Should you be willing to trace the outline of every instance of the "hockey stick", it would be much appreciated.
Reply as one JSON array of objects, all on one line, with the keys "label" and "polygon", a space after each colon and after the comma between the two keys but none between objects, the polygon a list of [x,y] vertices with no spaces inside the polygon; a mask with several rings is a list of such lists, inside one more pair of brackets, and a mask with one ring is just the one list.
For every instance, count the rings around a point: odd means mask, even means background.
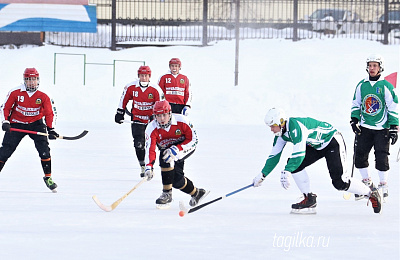
[{"label": "hockey stick", "polygon": [[[355,155],[357,144],[357,135],[355,135],[354,143],[353,154],[352,170],[351,174],[351,178],[353,177],[355,165]],[[343,194],[343,197],[345,200],[349,200],[351,197],[352,193],[348,192],[347,192]]]},{"label": "hockey stick", "polygon": [[396,162],[399,162],[400,160],[400,147],[397,155],[397,159]]},{"label": "hockey stick", "polygon": [[185,214],[194,212],[206,206],[223,199],[237,193],[246,189],[250,187],[253,187],[253,184],[251,184],[236,190],[225,195],[208,202],[202,204],[189,209],[186,209],[184,206],[183,202],[180,202],[180,208],[182,212],[183,210]]},{"label": "hockey stick", "polygon": [[[47,133],[33,131],[21,129],[15,128],[10,128],[10,131],[21,132],[31,134],[33,134],[45,136],[49,136],[49,134]],[[70,140],[76,140],[81,138],[85,136],[88,132],[87,130],[84,130],[82,133],[76,136],[69,137],[67,136],[61,136],[55,137],[59,139]]]},{"label": "hockey stick", "polygon": [[124,195],[112,204],[109,206],[107,206],[101,203],[95,194],[94,196],[93,194],[92,198],[99,207],[103,210],[107,212],[109,212],[113,210],[129,195],[143,183],[148,180],[146,179],[148,178],[142,178],[142,180],[137,184],[129,191]]}]

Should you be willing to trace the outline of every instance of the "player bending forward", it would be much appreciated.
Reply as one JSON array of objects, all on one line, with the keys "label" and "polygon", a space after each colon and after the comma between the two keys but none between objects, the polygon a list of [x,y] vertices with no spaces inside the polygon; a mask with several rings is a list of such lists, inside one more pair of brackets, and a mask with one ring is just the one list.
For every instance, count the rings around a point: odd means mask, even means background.
[{"label": "player bending forward", "polygon": [[195,129],[185,116],[171,113],[171,105],[165,100],[161,101],[157,101],[154,106],[153,111],[155,119],[148,124],[145,131],[146,145],[145,161],[146,165],[145,171],[145,175],[150,181],[153,177],[153,168],[156,158],[156,146],[160,151],[159,164],[161,168],[161,174],[163,186],[163,191],[161,195],[156,201],[157,208],[162,209],[169,208],[172,198],[172,187],[179,189],[183,192],[188,194],[192,197],[189,203],[192,207],[198,204],[203,198],[207,196],[208,192],[201,188],[196,188],[191,180],[184,176],[184,161],[195,151],[198,141]]},{"label": "player bending forward", "polygon": [[282,151],[288,141],[293,143],[293,152],[281,174],[281,183],[283,188],[289,188],[289,175],[292,175],[298,187],[305,197],[300,203],[292,204],[292,213],[316,213],[315,209],[317,204],[315,194],[311,192],[310,182],[305,168],[322,158],[325,158],[332,182],[333,186],[338,190],[349,191],[347,192],[368,196],[375,213],[380,213],[381,209],[381,198],[379,192],[375,189],[371,190],[359,180],[351,178],[345,182],[342,177],[346,170],[346,151],[344,141],[342,135],[333,126],[328,123],[319,121],[308,117],[306,118],[294,117],[287,118],[283,110],[278,108],[271,108],[265,116],[265,122],[271,129],[275,136],[272,151],[267,160],[264,167],[259,175],[253,179],[254,187],[260,186],[265,178],[276,166],[280,159]]}]

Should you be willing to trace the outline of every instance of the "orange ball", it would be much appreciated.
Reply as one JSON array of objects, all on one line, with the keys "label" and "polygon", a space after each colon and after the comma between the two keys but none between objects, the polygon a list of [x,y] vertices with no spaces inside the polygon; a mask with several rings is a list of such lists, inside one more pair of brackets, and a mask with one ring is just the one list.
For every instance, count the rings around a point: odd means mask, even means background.
[{"label": "orange ball", "polygon": [[181,210],[180,212],[179,210],[179,216],[182,217],[185,215],[185,212]]}]

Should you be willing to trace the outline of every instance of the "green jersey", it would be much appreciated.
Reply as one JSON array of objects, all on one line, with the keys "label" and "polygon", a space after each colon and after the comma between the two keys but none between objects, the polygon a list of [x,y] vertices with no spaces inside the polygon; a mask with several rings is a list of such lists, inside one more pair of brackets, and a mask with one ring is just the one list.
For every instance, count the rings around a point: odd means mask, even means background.
[{"label": "green jersey", "polygon": [[287,142],[293,143],[293,151],[284,170],[292,172],[300,166],[305,157],[306,147],[308,146],[320,151],[327,146],[337,131],[331,124],[311,118],[306,118],[294,117],[288,119],[286,122],[286,131],[282,136],[274,138],[272,151],[269,156],[261,172],[266,176],[275,168],[279,161],[283,150]]},{"label": "green jersey", "polygon": [[392,125],[399,125],[399,121],[397,109],[398,99],[392,84],[385,80],[381,77],[378,81],[371,81],[367,78],[359,82],[356,88],[352,103],[351,116],[356,118],[360,121],[360,125],[370,129],[374,129],[378,130],[388,128]]}]

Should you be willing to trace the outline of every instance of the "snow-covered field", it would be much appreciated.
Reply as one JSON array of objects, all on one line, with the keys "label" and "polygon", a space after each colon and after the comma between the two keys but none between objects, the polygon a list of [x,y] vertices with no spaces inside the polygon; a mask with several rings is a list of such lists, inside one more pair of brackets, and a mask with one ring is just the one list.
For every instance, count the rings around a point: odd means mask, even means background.
[{"label": "snow-covered field", "polygon": [[[385,57],[385,74],[399,70],[399,46],[386,46],[376,42],[344,39],[315,39],[296,42],[284,40],[248,40],[240,42],[239,73],[239,85],[234,87],[234,42],[217,42],[208,47],[153,47],[126,49],[114,52],[102,49],[66,48],[50,46],[0,50],[0,100],[4,100],[8,91],[22,82],[22,72],[27,67],[37,67],[41,78],[41,88],[55,99],[58,111],[57,132],[62,135],[75,135],[86,129],[90,134],[77,141],[56,140],[51,142],[53,178],[59,187],[57,194],[50,193],[43,182],[40,160],[31,140],[26,137],[0,173],[0,259],[251,259],[399,259],[400,226],[399,221],[399,164],[396,159],[400,141],[391,147],[389,185],[390,196],[381,214],[375,214],[367,201],[343,200],[342,193],[333,188],[324,160],[308,167],[313,190],[318,196],[317,214],[306,216],[289,214],[291,204],[298,201],[300,193],[292,179],[290,190],[282,189],[279,181],[280,173],[291,150],[290,144],[286,147],[281,162],[260,188],[247,189],[181,218],[178,214],[181,199],[187,204],[190,197],[177,190],[173,191],[174,202],[169,210],[155,210],[155,200],[161,193],[161,178],[157,166],[155,179],[142,185],[130,195],[112,212],[104,212],[91,200],[95,193],[104,204],[110,205],[139,182],[139,168],[134,152],[129,124],[114,124],[114,115],[124,85],[135,79],[140,62],[117,62],[114,88],[112,65],[86,64],[86,84],[83,85],[84,72],[83,56],[57,54],[56,70],[54,75],[54,53],[86,54],[86,62],[112,64],[114,60],[146,61],[153,71],[152,80],[157,81],[160,76],[167,71],[169,58],[178,57],[182,60],[182,73],[189,76],[193,92],[193,107],[190,117],[199,135],[198,149],[186,162],[186,174],[197,186],[212,190],[206,200],[212,200],[251,183],[263,166],[272,146],[273,135],[263,122],[264,115],[270,107],[281,106],[291,116],[310,116],[334,124],[344,135],[348,150],[348,171],[351,173],[353,134],[349,125],[351,101],[356,84],[365,76],[365,58],[372,53],[380,53]],[[379,181],[373,166],[374,159],[371,152],[371,174],[374,181]]]}]

